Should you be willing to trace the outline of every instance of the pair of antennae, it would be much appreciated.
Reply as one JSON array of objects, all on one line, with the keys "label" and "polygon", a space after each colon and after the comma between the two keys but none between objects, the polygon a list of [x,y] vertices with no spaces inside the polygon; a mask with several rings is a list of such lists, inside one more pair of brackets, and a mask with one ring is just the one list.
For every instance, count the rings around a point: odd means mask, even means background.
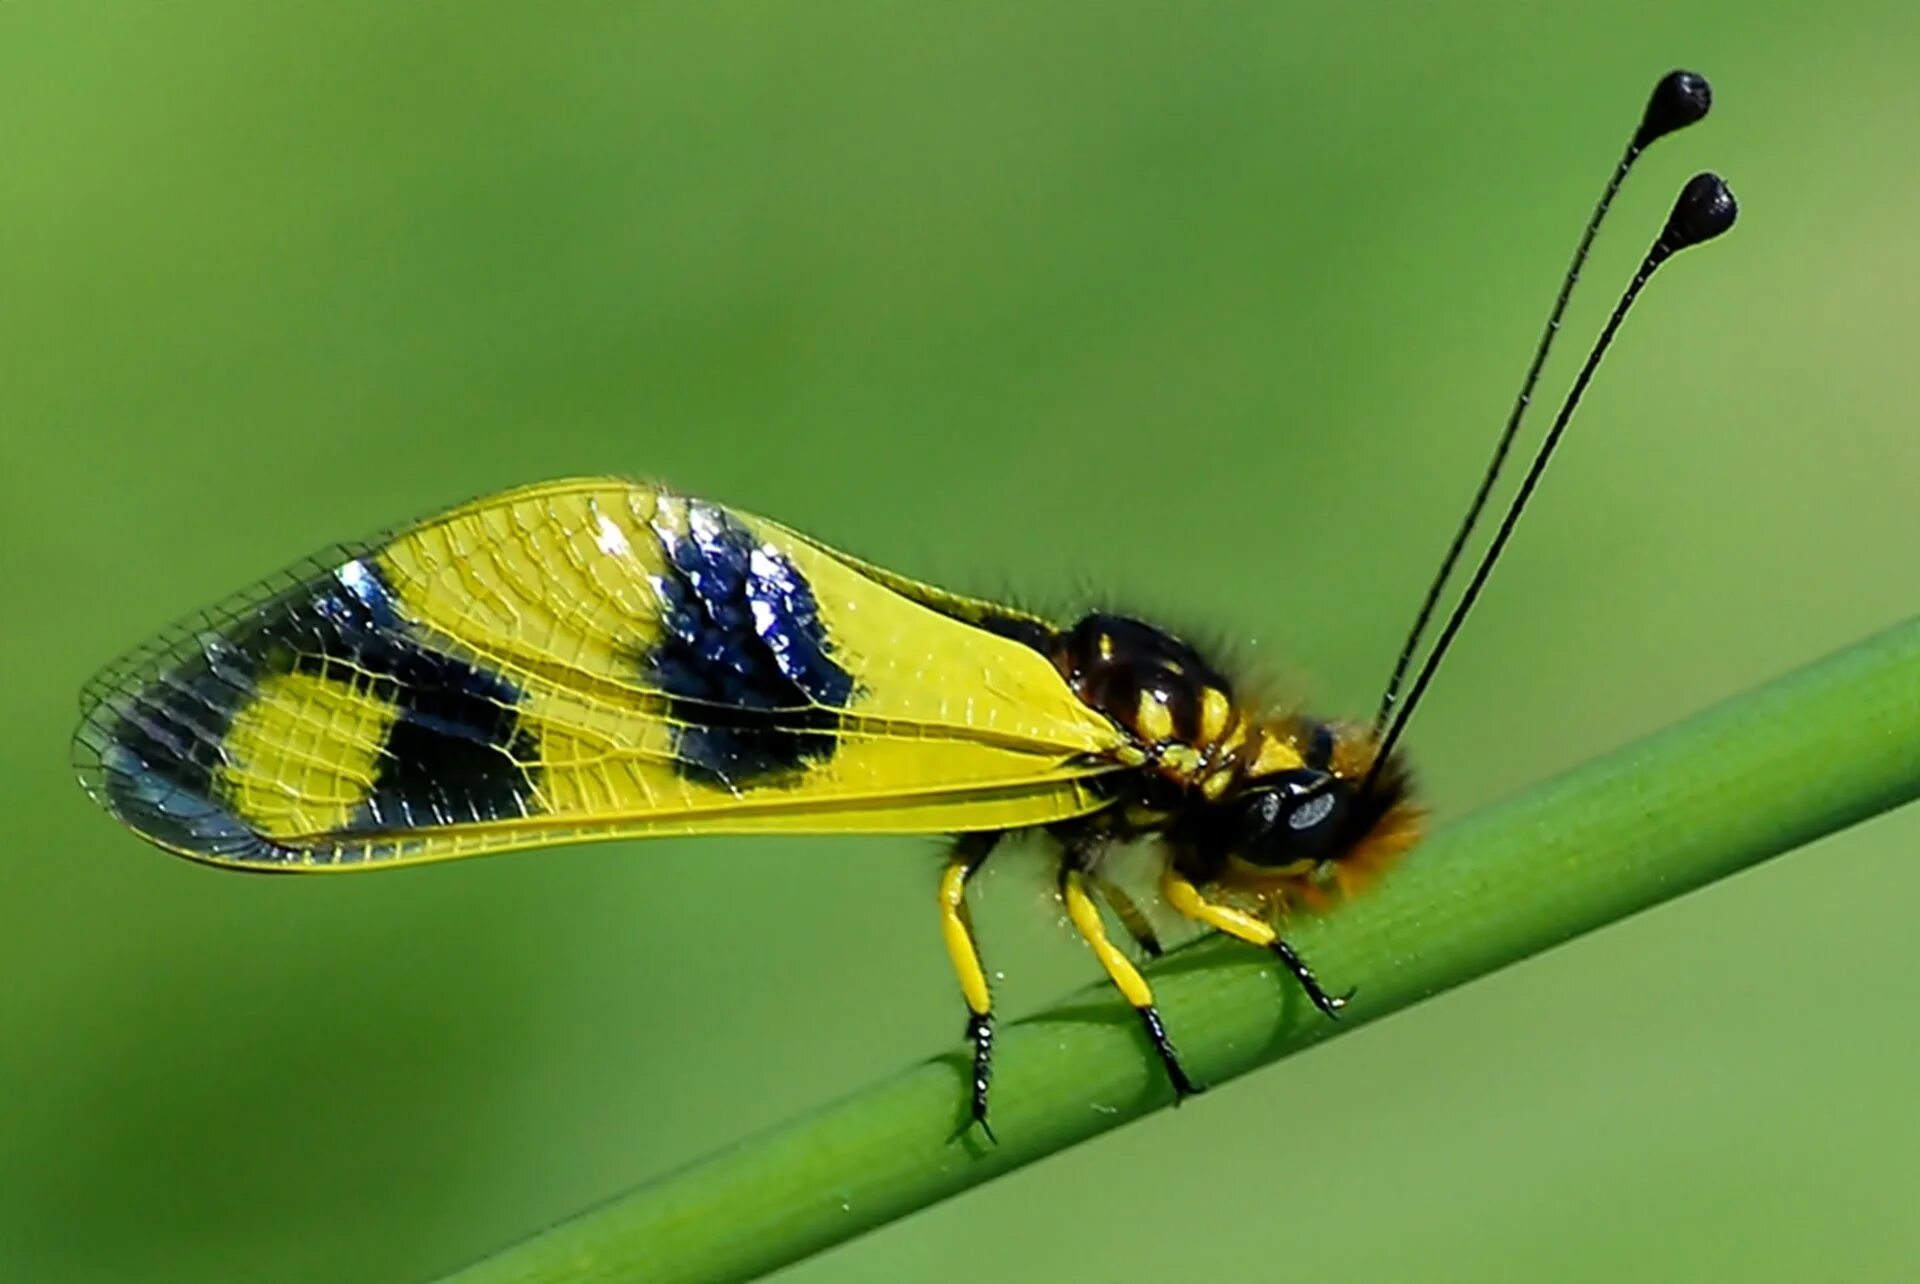
[{"label": "pair of antennae", "polygon": [[1499,558],[1592,377],[1633,304],[1652,274],[1677,251],[1716,237],[1733,225],[1738,209],[1728,186],[1714,173],[1699,173],[1684,186],[1668,219],[1615,308],[1570,389],[1481,560],[1401,704],[1400,693],[1410,665],[1471,534],[1482,515],[1523,420],[1597,232],[1634,163],[1650,144],[1705,117],[1711,105],[1711,89],[1703,76],[1684,70],[1671,72],[1657,83],[1638,127],[1613,172],[1585,228],[1489,464],[1422,603],[1385,688],[1371,731],[1378,749],[1362,792],[1372,787]]}]

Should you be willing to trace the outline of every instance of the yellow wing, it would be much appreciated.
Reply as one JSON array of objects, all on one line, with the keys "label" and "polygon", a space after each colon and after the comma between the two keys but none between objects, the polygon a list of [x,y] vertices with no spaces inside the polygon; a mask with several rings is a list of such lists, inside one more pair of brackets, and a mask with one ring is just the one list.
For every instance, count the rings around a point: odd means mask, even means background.
[{"label": "yellow wing", "polygon": [[251,869],[358,869],[595,839],[693,833],[948,832],[1039,825],[1088,813],[1106,805],[1097,777],[1115,769],[1123,734],[1077,699],[1038,650],[932,608],[945,596],[855,562],[765,520],[649,485],[607,479],[552,482],[486,498],[360,548],[345,548],[246,594],[111,666],[86,691],[75,757],[87,790],[122,821],[156,844],[197,859]]}]

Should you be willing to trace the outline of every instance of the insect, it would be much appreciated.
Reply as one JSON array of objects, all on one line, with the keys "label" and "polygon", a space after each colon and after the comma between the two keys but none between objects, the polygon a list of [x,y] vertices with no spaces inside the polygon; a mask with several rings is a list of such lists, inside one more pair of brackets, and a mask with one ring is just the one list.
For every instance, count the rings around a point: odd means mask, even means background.
[{"label": "insect", "polygon": [[1677,72],[1661,83],[1587,230],[1493,462],[1412,629],[1371,725],[1251,708],[1209,659],[1168,631],[1106,612],[1065,623],[925,585],[835,551],[777,523],[656,485],[606,479],[561,481],[505,492],[314,559],[207,612],[107,668],[86,689],[74,756],[87,792],[145,839],[192,859],[236,870],[312,873],[371,870],[588,840],[722,833],[954,834],[937,893],[938,920],[966,1002],[972,1056],[966,1120],[987,1135],[994,1013],[966,902],[968,883],[1007,833],[1036,830],[1052,845],[1065,914],[1134,1010],[1178,1097],[1197,1091],[1160,1017],[1149,982],[1109,933],[1108,914],[1150,954],[1159,950],[1145,913],[1106,876],[1102,853],[1137,838],[1159,844],[1159,897],[1182,917],[1271,952],[1321,1012],[1337,1016],[1347,997],[1328,991],[1277,930],[1288,908],[1349,892],[1416,842],[1420,825],[1397,742],[1634,297],[1661,261],[1732,224],[1733,198],[1716,176],[1695,177],[1595,346],[1473,578],[1401,702],[1410,663],[1513,439],[1589,244],[1632,161],[1651,141],[1706,114],[1706,82]]}]

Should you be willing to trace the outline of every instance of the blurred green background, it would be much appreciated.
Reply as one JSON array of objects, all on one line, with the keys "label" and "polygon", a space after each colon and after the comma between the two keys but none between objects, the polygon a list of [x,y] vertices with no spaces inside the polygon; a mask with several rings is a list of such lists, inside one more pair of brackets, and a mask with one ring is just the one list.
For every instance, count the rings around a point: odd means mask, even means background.
[{"label": "blurred green background", "polygon": [[[1530,6],[1098,6],[286,5],[16,2],[0,6],[0,560],[6,588],[0,963],[0,1275],[32,1281],[420,1281],[691,1158],[956,1044],[960,1010],[934,928],[926,841],[693,841],[602,847],[324,882],[242,879],[161,857],[99,816],[70,781],[65,748],[82,679],[162,623],[311,550],[509,483],[600,470],[668,478],[936,582],[1065,607],[1092,595],[1206,630],[1325,709],[1364,713],[1501,417],[1579,226],[1658,73],[1687,64],[1713,77],[1717,114],[1654,150],[1603,239],[1567,347],[1583,348],[1689,172],[1720,168],[1746,207],[1735,235],[1675,263],[1649,293],[1412,738],[1434,807],[1454,816],[1909,614],[1915,607],[1915,85],[1920,23],[1912,5],[1616,4],[1581,13]],[[1848,833],[913,1218],[789,1272],[787,1280],[1696,1278],[1910,1280],[1920,1260],[1915,944],[1920,819],[1908,813]],[[1008,1013],[1026,1011],[1095,973],[1044,903],[1038,872],[1011,862],[987,878],[980,919]]]}]

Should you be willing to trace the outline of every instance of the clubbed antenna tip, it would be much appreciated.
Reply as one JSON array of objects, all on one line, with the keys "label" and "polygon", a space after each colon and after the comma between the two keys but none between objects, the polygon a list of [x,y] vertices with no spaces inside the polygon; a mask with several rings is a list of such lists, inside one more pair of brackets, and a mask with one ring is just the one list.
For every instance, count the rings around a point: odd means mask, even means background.
[{"label": "clubbed antenna tip", "polygon": [[1634,140],[1635,149],[1643,148],[1667,134],[1696,123],[1709,113],[1712,99],[1711,88],[1705,77],[1687,70],[1676,70],[1663,77],[1654,88]]},{"label": "clubbed antenna tip", "polygon": [[1711,172],[1701,172],[1686,183],[1676,201],[1661,237],[1662,242],[1670,253],[1718,237],[1734,225],[1739,210],[1732,191],[1721,177]]}]

